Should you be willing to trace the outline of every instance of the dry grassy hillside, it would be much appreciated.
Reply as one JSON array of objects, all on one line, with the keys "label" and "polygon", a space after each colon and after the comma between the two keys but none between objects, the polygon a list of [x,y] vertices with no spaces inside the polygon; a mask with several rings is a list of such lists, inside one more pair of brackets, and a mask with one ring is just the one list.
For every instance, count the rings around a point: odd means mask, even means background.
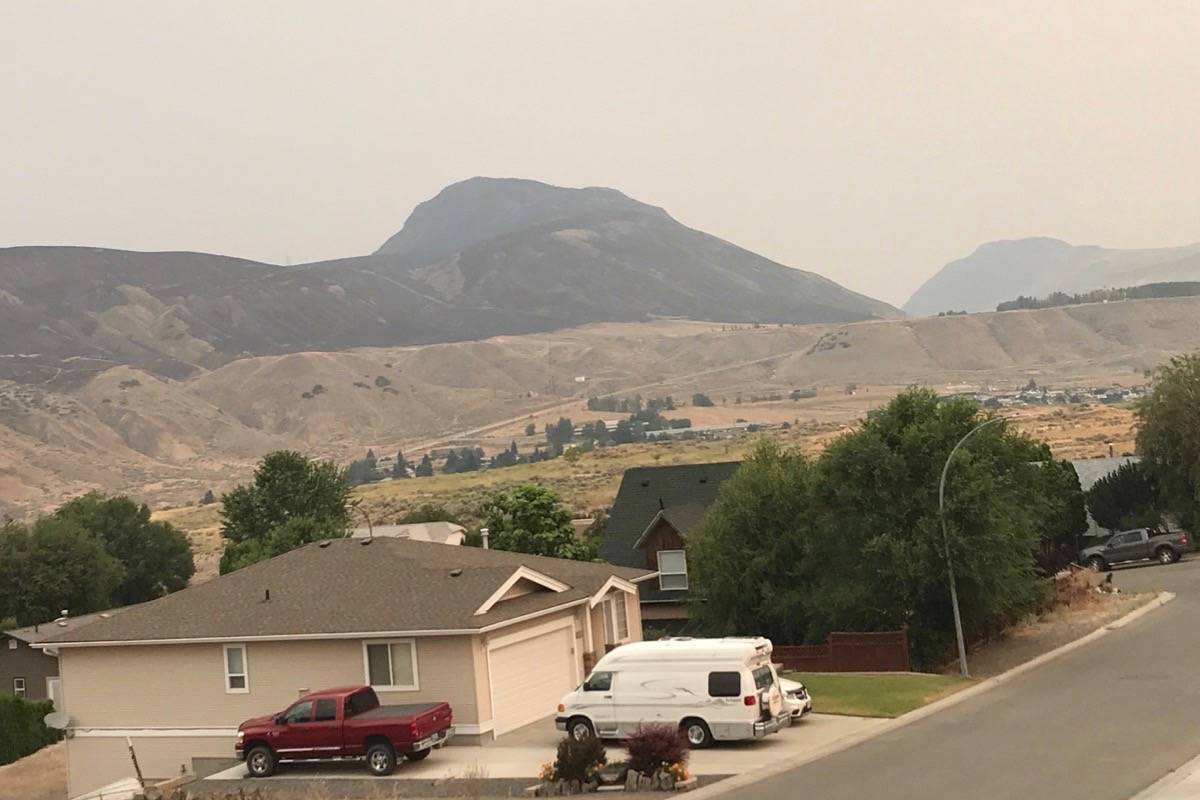
[{"label": "dry grassy hillside", "polygon": [[[470,525],[479,523],[479,505],[489,493],[523,483],[540,483],[554,487],[575,517],[591,516],[612,504],[624,470],[636,466],[711,462],[741,459],[759,437],[749,434],[718,441],[681,441],[638,444],[598,450],[582,455],[574,464],[564,459],[495,470],[385,482],[358,488],[354,494],[375,524],[388,523],[426,502],[441,505]],[[1117,454],[1133,451],[1133,415],[1130,409],[1112,406],[1077,406],[1006,411],[1020,429],[1048,443],[1059,458],[1085,458],[1107,455],[1110,443]],[[221,552],[219,505],[171,508],[156,513],[154,518],[166,520],[186,531],[192,543],[199,581],[215,576]],[[828,408],[826,421],[809,423],[785,431],[775,430],[768,434],[813,454],[861,418],[860,404],[848,403],[840,419]],[[886,398],[881,393],[873,402],[880,403]]]},{"label": "dry grassy hillside", "polygon": [[[1091,305],[1035,311],[832,325],[750,328],[680,320],[592,325],[550,333],[417,347],[375,348],[242,359],[183,381],[156,378],[126,367],[110,369],[70,395],[17,384],[0,384],[0,509],[16,513],[46,507],[89,488],[130,492],[150,502],[178,505],[245,478],[260,454],[284,446],[347,462],[371,447],[381,453],[403,448],[410,457],[435,444],[452,442],[498,448],[521,438],[528,422],[538,428],[562,414],[578,421],[620,415],[585,411],[585,397],[610,393],[672,396],[683,401],[699,390],[717,400],[717,407],[680,409],[696,426],[736,421],[822,423],[850,420],[905,384],[920,383],[945,391],[1021,386],[1031,378],[1054,387],[1144,383],[1145,373],[1173,354],[1200,349],[1200,297]],[[818,391],[814,400],[750,402],[752,396],[786,395],[796,387]],[[856,384],[859,393],[846,396],[847,384]]]}]

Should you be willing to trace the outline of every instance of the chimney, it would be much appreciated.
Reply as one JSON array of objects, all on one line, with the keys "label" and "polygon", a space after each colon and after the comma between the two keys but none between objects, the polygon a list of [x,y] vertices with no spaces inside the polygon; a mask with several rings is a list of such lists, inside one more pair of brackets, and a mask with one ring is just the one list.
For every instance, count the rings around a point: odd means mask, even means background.
[{"label": "chimney", "polygon": [[490,549],[489,536],[489,529],[485,527],[480,528],[480,533],[482,541],[482,549]]}]

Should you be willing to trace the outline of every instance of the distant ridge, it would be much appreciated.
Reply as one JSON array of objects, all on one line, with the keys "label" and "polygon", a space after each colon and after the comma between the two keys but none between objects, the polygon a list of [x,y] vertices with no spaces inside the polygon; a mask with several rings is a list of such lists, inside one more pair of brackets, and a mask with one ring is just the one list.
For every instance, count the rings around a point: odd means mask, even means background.
[{"label": "distant ridge", "polygon": [[998,304],[1021,296],[1042,297],[1057,292],[1076,294],[1098,289],[1136,286],[1150,283],[1200,280],[1200,243],[1180,247],[1128,250],[1071,244],[1055,238],[1037,237],[985,243],[965,258],[947,264],[917,290],[903,307],[907,313],[922,316],[953,310],[973,312],[994,310]]}]

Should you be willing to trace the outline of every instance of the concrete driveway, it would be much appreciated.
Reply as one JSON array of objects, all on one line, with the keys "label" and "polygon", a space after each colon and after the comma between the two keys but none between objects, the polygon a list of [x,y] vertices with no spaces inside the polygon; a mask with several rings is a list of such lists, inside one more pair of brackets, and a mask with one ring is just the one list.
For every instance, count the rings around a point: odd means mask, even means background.
[{"label": "concrete driveway", "polygon": [[[557,745],[563,735],[555,729],[552,717],[508,734],[488,746],[448,746],[436,751],[421,763],[401,763],[390,779],[442,779],[469,776],[495,778],[535,778],[543,763],[554,760]],[[692,752],[689,764],[694,775],[721,776],[739,774],[782,762],[799,759],[835,741],[883,724],[885,720],[810,714],[801,722],[772,736],[756,741],[720,743],[711,748]],[[360,762],[332,762],[316,764],[282,764],[278,773],[279,777],[323,779],[362,779],[366,770]],[[205,779],[211,781],[237,781],[246,777],[245,766],[239,765]],[[618,742],[608,742],[609,761],[622,760],[625,753]]]}]

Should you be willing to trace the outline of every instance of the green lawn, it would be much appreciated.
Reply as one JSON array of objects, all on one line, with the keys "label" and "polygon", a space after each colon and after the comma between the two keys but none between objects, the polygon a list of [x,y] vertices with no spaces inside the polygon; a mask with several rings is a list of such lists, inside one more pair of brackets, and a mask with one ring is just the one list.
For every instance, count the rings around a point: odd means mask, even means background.
[{"label": "green lawn", "polygon": [[803,682],[813,698],[814,712],[819,713],[874,717],[895,717],[939,699],[973,683],[956,676],[924,674],[793,673],[784,676]]}]

